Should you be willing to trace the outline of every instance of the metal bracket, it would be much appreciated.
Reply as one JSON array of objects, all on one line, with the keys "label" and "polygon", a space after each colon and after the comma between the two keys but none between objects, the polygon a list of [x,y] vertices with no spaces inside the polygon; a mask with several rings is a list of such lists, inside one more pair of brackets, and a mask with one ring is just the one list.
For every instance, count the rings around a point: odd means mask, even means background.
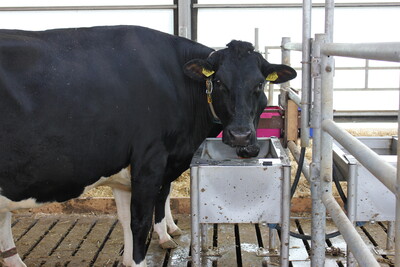
[{"label": "metal bracket", "polygon": [[311,60],[311,77],[314,78],[319,78],[321,75],[321,58],[313,57]]}]

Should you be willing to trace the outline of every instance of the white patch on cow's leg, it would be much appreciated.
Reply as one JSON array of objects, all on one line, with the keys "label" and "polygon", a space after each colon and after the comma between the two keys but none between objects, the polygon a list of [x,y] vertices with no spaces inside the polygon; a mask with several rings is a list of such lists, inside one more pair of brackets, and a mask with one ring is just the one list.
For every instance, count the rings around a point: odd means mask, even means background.
[{"label": "white patch on cow's leg", "polygon": [[175,248],[178,246],[177,244],[171,237],[167,232],[167,227],[166,222],[164,217],[161,221],[161,222],[155,224],[154,227],[154,231],[156,231],[159,237],[159,242],[160,246],[164,249],[168,249]]},{"label": "white patch on cow's leg", "polygon": [[[0,213],[0,252],[5,252],[10,250],[11,249],[15,248],[15,244],[13,239],[11,227],[11,216],[12,216],[10,212],[2,212],[4,213]],[[7,257],[3,259],[5,266],[14,267],[26,267],[26,266],[22,261],[18,254],[9,257]]]},{"label": "white patch on cow's leg", "polygon": [[126,191],[115,188],[113,188],[113,192],[116,203],[117,208],[118,218],[123,228],[124,240],[123,266],[140,266],[142,265],[135,265],[133,261],[133,241],[131,227],[130,228],[131,218],[130,206],[131,198],[131,192]]},{"label": "white patch on cow's leg", "polygon": [[132,267],[147,267],[146,260],[144,260],[139,264],[137,264],[133,263]]},{"label": "white patch on cow's leg", "polygon": [[[169,194],[166,200],[165,207],[165,216],[168,232],[171,236],[179,236],[183,233],[182,232],[178,226],[175,223],[173,219],[170,207],[170,194]],[[172,191],[172,188],[171,189]]]}]

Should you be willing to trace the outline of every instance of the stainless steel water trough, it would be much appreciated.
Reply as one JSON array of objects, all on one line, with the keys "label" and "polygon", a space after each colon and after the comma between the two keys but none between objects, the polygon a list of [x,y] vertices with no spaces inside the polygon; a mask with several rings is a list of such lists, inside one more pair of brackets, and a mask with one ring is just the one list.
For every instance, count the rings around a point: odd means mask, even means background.
[{"label": "stainless steel water trough", "polygon": [[[348,199],[350,207],[349,213],[354,216],[353,221],[395,221],[395,195],[376,178],[348,152],[340,144],[336,143],[333,147],[334,155],[333,153],[334,160],[340,171],[348,181]],[[397,164],[397,137],[358,137],[358,139],[379,155],[383,159],[394,166]]]},{"label": "stainless steel water trough", "polygon": [[278,138],[259,138],[260,150],[259,156],[255,158],[245,159],[237,157],[235,148],[225,145],[218,137],[205,140],[194,156],[191,165],[191,204],[192,226],[192,266],[201,266],[201,246],[203,225],[210,223],[281,223],[281,266],[288,266],[289,238],[290,192],[290,162]]}]

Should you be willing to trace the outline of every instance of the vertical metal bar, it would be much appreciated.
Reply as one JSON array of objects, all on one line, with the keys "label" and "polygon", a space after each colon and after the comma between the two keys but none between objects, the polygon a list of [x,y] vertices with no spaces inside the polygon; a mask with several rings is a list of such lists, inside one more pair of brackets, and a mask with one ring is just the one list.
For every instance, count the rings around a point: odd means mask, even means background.
[{"label": "vertical metal bar", "polygon": [[271,252],[276,250],[277,248],[277,230],[273,228],[269,228],[269,251]]},{"label": "vertical metal bar", "polygon": [[325,0],[325,28],[326,40],[328,43],[333,42],[333,35],[334,17],[334,8],[335,4],[334,0]]},{"label": "vertical metal bar", "polygon": [[201,261],[200,238],[201,234],[200,231],[199,208],[199,203],[198,194],[199,190],[198,186],[199,178],[199,174],[200,168],[196,167],[191,167],[191,195],[190,199],[191,201],[191,225],[192,231],[191,235],[192,245],[191,249],[192,263],[192,267],[201,267]]},{"label": "vertical metal bar", "polygon": [[[356,188],[357,182],[356,184],[357,174],[357,167],[358,165],[354,162],[350,162],[349,167],[349,172],[347,194],[347,214],[349,219],[353,225],[355,225],[356,207]],[[347,247],[347,267],[355,267],[356,265],[356,261],[348,246]]]},{"label": "vertical metal bar", "polygon": [[282,196],[281,217],[281,253],[280,258],[281,262],[280,266],[285,267],[289,267],[289,247],[290,213],[290,199],[291,201],[290,192],[290,170],[291,168],[289,164],[288,166],[283,166]]},{"label": "vertical metal bar", "polygon": [[394,248],[394,239],[395,229],[393,220],[388,222],[387,233],[387,237],[386,250],[393,250]]},{"label": "vertical metal bar", "polygon": [[[274,84],[270,83],[268,83],[268,106],[273,106],[274,98]],[[265,56],[264,56],[267,61],[268,61],[268,55],[269,53],[268,48],[269,47],[265,46]]]},{"label": "vertical metal bar", "polygon": [[302,86],[301,91],[302,95],[301,106],[301,147],[309,147],[309,130],[310,132],[309,123],[310,117],[309,110],[311,99],[311,39],[311,17],[312,5],[311,0],[303,0],[303,13],[302,54]]},{"label": "vertical metal bar", "polygon": [[191,4],[191,40],[196,41],[197,41],[198,37],[198,8],[195,8],[195,6],[198,2],[198,0],[190,0]]},{"label": "vertical metal bar", "polygon": [[255,48],[255,51],[259,52],[259,28],[255,28],[255,40],[254,44]]},{"label": "vertical metal bar", "polygon": [[311,267],[323,267],[325,262],[325,217],[326,209],[321,200],[320,181],[321,142],[321,83],[320,54],[320,46],[325,40],[325,35],[316,35],[315,41],[312,46],[312,76],[314,79],[314,98],[312,114],[313,141],[312,156],[312,162],[310,168],[311,193],[312,203],[312,213],[311,246]]},{"label": "vertical metal bar", "polygon": [[208,244],[208,226],[210,226],[206,223],[202,223],[204,224],[200,224],[201,238],[201,245],[202,251],[203,253],[208,251],[207,242]]},{"label": "vertical metal bar", "polygon": [[185,0],[178,0],[178,22],[179,36],[191,39],[191,1]]},{"label": "vertical metal bar", "polygon": [[[324,120],[333,119],[333,63],[333,58],[323,54],[321,54],[321,119],[322,123]],[[331,194],[332,182],[332,165],[333,161],[332,150],[332,137],[326,132],[323,129],[321,132],[321,154],[320,177],[320,188],[319,188],[321,196],[327,193]],[[325,233],[326,223],[326,213],[320,215],[323,217],[323,223],[321,224],[321,228]]]},{"label": "vertical metal bar", "polygon": [[[397,182],[396,203],[396,211],[395,232],[395,266],[398,267],[400,266],[400,199],[399,190],[398,192],[400,185],[400,160],[398,156],[397,167]],[[398,134],[400,131],[400,108],[399,106],[398,127]],[[400,155],[400,147],[398,144],[397,149],[397,155]],[[399,82],[399,86],[400,88],[400,84]]]},{"label": "vertical metal bar", "polygon": [[[321,121],[329,120],[333,120],[333,74],[334,70],[333,57],[329,57],[323,54],[321,56],[321,76],[322,84],[321,91]],[[321,133],[321,183],[323,192],[331,192],[332,172],[332,164],[333,160],[332,153],[332,141],[333,139],[330,134],[323,130]]]},{"label": "vertical metal bar", "polygon": [[365,89],[367,89],[369,88],[369,61],[367,58],[365,61],[365,87],[364,85]]},{"label": "vertical metal bar", "polygon": [[[285,44],[290,42],[291,41],[290,37],[284,37],[283,36],[281,45],[282,57],[282,64],[289,65],[290,67],[290,50],[283,49]],[[288,87],[290,87],[290,82],[288,81],[289,82],[282,83],[280,87],[282,89]]]}]

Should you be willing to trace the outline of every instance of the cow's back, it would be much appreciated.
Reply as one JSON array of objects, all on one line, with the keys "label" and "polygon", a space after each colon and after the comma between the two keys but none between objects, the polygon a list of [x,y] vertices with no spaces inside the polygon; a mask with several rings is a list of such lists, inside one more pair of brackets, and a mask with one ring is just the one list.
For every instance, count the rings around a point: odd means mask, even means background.
[{"label": "cow's back", "polygon": [[[181,89],[185,87],[185,79],[182,72],[183,59],[177,52],[177,42],[187,42],[166,34],[140,27],[119,26],[121,27],[100,27],[84,29],[69,29],[40,32],[0,31],[0,123],[1,127],[0,142],[0,187],[3,195],[13,200],[20,200],[30,196],[42,201],[62,201],[80,194],[84,186],[103,176],[112,175],[130,163],[132,151],[139,146],[161,138],[167,128],[179,123],[176,106],[183,102]],[[158,120],[161,113],[163,117],[158,128],[144,129]]]}]

